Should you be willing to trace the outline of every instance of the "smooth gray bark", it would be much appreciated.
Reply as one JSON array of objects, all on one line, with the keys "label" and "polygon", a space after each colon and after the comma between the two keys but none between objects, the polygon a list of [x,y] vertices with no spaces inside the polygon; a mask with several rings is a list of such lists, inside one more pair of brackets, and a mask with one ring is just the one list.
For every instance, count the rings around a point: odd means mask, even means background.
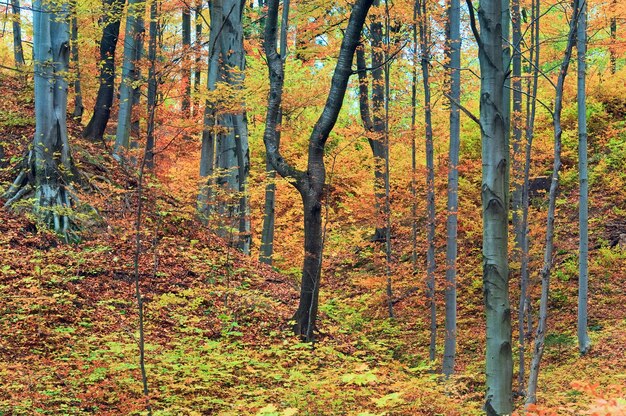
[{"label": "smooth gray bark", "polygon": [[156,69],[158,42],[158,38],[160,30],[159,13],[159,0],[151,0],[150,9],[148,57],[149,63],[148,81],[147,104],[147,112],[148,116],[145,152],[144,156],[145,160],[145,166],[149,169],[154,168],[155,138],[155,120],[157,104],[158,80]]},{"label": "smooth gray bark", "polygon": [[305,251],[299,305],[293,319],[295,322],[294,333],[307,341],[313,341],[318,308],[323,246],[322,241],[321,201],[323,194],[326,175],[324,161],[324,148],[330,133],[336,122],[342,106],[352,68],[355,51],[358,45],[362,28],[373,0],[357,0],[352,8],[347,28],[345,30],[329,93],[323,110],[312,131],[309,142],[307,168],[306,172],[300,171],[291,166],[281,155],[274,135],[269,132],[276,128],[277,115],[280,110],[280,106],[284,73],[281,59],[276,49],[279,0],[269,0],[265,25],[264,48],[268,64],[270,87],[264,139],[267,157],[276,171],[294,185],[301,195],[304,208]]},{"label": "smooth gray bark", "polygon": [[120,88],[119,101],[118,122],[114,149],[114,153],[118,158],[123,150],[128,150],[130,146],[131,120],[132,112],[136,100],[135,96],[137,87],[135,84],[139,79],[139,70],[136,65],[141,57],[143,45],[144,25],[145,0],[128,0],[127,19],[126,24],[124,46],[124,54],[122,66],[122,78]]},{"label": "smooth gray bark", "polygon": [[[183,113],[186,117],[190,117],[191,105],[191,75],[192,71],[191,67],[186,68],[187,60],[183,59],[181,62],[183,66],[182,70],[183,72],[184,93],[181,108]],[[188,5],[184,5],[182,11],[182,42],[184,53],[186,54],[190,53],[191,43],[191,10]]]},{"label": "smooth gray bark", "polygon": [[539,317],[533,352],[533,357],[531,362],[526,401],[526,405],[536,403],[536,393],[541,359],[544,351],[547,326],[549,291],[550,279],[553,260],[554,240],[554,228],[556,205],[556,200],[559,183],[559,176],[561,165],[561,138],[562,134],[561,119],[564,83],[566,78],[576,37],[579,9],[579,0],[574,0],[573,9],[565,55],[561,64],[556,87],[553,117],[554,143],[554,163],[549,196],[548,216],[546,230],[546,245],[545,245],[543,266],[541,270],[541,293]]},{"label": "smooth gray bark", "polygon": [[579,166],[579,187],[580,191],[579,200],[579,276],[578,299],[577,331],[579,351],[583,355],[589,351],[591,344],[587,331],[588,313],[587,309],[589,272],[588,267],[588,186],[587,137],[586,76],[587,34],[587,4],[584,0],[580,12],[577,33],[577,51],[578,67],[577,90],[578,128],[579,144],[578,148]]},{"label": "smooth gray bark", "polygon": [[448,9],[448,50],[450,82],[450,126],[449,157],[447,197],[447,229],[445,307],[445,338],[444,345],[443,372],[447,377],[454,373],[456,351],[457,311],[456,278],[458,216],[458,170],[460,146],[460,112],[458,106],[454,104],[461,101],[461,68],[460,0],[451,0]]},{"label": "smooth gray bark", "polygon": [[430,80],[430,31],[428,19],[426,0],[416,0],[420,45],[420,59],[423,85],[424,101],[425,145],[427,176],[426,180],[427,192],[427,275],[428,296],[430,304],[430,335],[429,356],[431,361],[435,361],[436,353],[436,340],[437,332],[435,286],[435,221],[436,217],[435,204],[434,157]]},{"label": "smooth gray bark", "polygon": [[[201,191],[199,198],[202,215],[208,216],[212,209],[230,223],[219,226],[217,231],[223,238],[234,238],[233,243],[245,253],[250,253],[250,230],[249,207],[246,187],[249,170],[249,154],[247,121],[244,102],[237,103],[235,110],[224,110],[219,108],[218,103],[211,102],[206,104],[200,169],[202,176],[207,176],[207,191]],[[236,90],[243,89],[245,58],[243,44],[243,27],[242,23],[244,4],[241,0],[217,0],[210,3],[211,22],[209,47],[208,89],[213,92],[221,82]],[[237,236],[232,235],[233,228],[239,231]],[[213,201],[212,193],[221,195]],[[215,178],[210,177],[215,167]]]},{"label": "smooth gray bark", "polygon": [[66,121],[68,94],[68,82],[66,76],[69,68],[70,50],[70,8],[68,2],[53,4],[43,0],[34,0],[33,5],[33,24],[35,112],[36,126],[32,149],[29,153],[26,168],[19,173],[17,178],[5,195],[7,207],[34,189],[34,213],[48,226],[67,239],[71,238],[72,229],[71,210],[74,201],[71,188],[72,174],[74,170],[68,138]]},{"label": "smooth gray bark", "polygon": [[[274,242],[275,222],[275,198],[276,186],[275,182],[276,176],[276,172],[266,156],[266,169],[268,182],[265,191],[265,200],[263,228],[261,238],[260,257],[260,261],[267,264],[272,264],[272,259]],[[283,5],[280,35],[280,59],[282,63],[282,71],[283,75],[287,54],[287,37],[289,25],[289,16],[290,0],[283,0]],[[273,141],[280,147],[280,128],[282,121],[282,112],[280,109],[274,116],[276,117],[274,129],[265,133],[266,134],[274,135]],[[284,76],[281,81],[284,82]]]},{"label": "smooth gray bark", "polygon": [[506,71],[508,62],[504,62],[504,41],[501,22],[503,4],[508,10],[508,2],[499,0],[482,0],[478,11],[480,34],[475,25],[473,4],[468,0],[468,7],[472,21],[472,28],[479,47],[479,60],[481,71],[480,116],[482,147],[483,265],[483,286],[487,328],[486,355],[486,396],[485,409],[488,415],[506,415],[512,413],[512,379],[513,367],[511,341],[511,315],[509,297],[508,230],[508,209],[509,185],[508,181],[509,159],[505,95]]},{"label": "smooth gray bark", "polygon": [[81,121],[84,110],[82,95],[81,80],[81,76],[79,58],[78,35],[78,26],[75,5],[73,5],[71,24],[71,60],[74,68],[74,80],[73,84],[74,90],[74,107],[72,115],[74,119],[80,122]]},{"label": "smooth gray bark", "polygon": [[[202,29],[203,31],[202,14],[203,4],[202,0],[196,0],[196,6],[194,7],[195,29],[195,56],[194,83],[193,88],[196,95],[199,91],[201,83],[201,70],[200,68],[202,56]],[[194,99],[194,106],[192,114],[199,114],[199,108],[200,106],[198,101]]]},{"label": "smooth gray bark", "polygon": [[14,59],[16,67],[20,68],[19,67],[25,64],[22,42],[21,29],[21,24],[20,1],[18,0],[11,0],[12,11],[13,15],[12,18],[12,22],[14,50]]}]

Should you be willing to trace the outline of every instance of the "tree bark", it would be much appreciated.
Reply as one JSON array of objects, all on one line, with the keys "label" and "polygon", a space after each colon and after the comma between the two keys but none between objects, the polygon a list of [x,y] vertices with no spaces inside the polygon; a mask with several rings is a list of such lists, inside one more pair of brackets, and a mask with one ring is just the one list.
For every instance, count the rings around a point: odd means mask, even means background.
[{"label": "tree bark", "polygon": [[22,43],[21,28],[21,9],[19,0],[11,0],[12,10],[13,15],[12,18],[13,33],[14,53],[14,59],[16,67],[22,67],[25,63]]},{"label": "tree bark", "polygon": [[[260,253],[260,261],[267,264],[272,264],[275,224],[275,197],[276,187],[275,183],[276,173],[268,157],[266,157],[266,169],[268,180],[265,191],[265,200],[263,230],[262,231]],[[280,35],[280,57],[283,74],[287,53],[287,39],[290,3],[290,0],[283,0],[283,5]],[[274,116],[278,118],[275,123],[276,127],[274,130],[266,133],[274,135],[273,141],[280,147],[280,139],[281,133],[280,128],[282,121],[282,112],[280,108],[281,103],[279,103],[279,110]],[[285,81],[283,76],[281,82]]]},{"label": "tree bark", "polygon": [[111,108],[114,96],[115,78],[115,53],[119,34],[121,15],[124,5],[124,0],[104,0],[104,13],[101,20],[104,24],[103,32],[100,44],[100,63],[99,86],[97,94],[92,117],[83,131],[82,136],[94,140],[101,140],[103,136],[110,117]]},{"label": "tree bark", "polygon": [[71,188],[72,174],[74,170],[69,143],[66,123],[68,88],[66,75],[69,68],[70,50],[70,7],[67,1],[53,5],[43,0],[34,0],[33,5],[33,38],[34,54],[35,110],[36,126],[32,149],[29,153],[26,168],[22,170],[5,195],[8,207],[34,189],[34,213],[47,225],[67,240],[71,239],[73,226],[70,211],[74,201]]},{"label": "tree bark", "polygon": [[[195,59],[194,82],[194,91],[197,95],[199,91],[201,83],[201,69],[200,69],[202,54],[202,30],[203,26],[202,21],[202,8],[203,10],[202,0],[196,0],[196,5],[194,9],[195,25]],[[198,100],[194,99],[194,106],[192,114],[199,114],[199,104]]]},{"label": "tree bark", "polygon": [[74,90],[74,107],[72,117],[79,122],[81,121],[84,110],[82,95],[81,81],[81,77],[79,59],[78,34],[78,26],[75,3],[72,5],[71,32],[71,60],[75,71],[73,84]]},{"label": "tree bark", "polygon": [[[238,229],[239,233],[233,243],[245,253],[250,253],[250,231],[249,208],[246,186],[249,170],[249,154],[247,121],[243,102],[238,104],[241,108],[227,113],[216,107],[216,103],[207,103],[205,114],[205,123],[203,137],[203,149],[201,163],[201,174],[210,174],[213,165],[217,170],[216,189],[210,192],[222,191],[225,197],[216,199],[215,211],[223,218],[230,220],[232,224],[218,227],[218,233],[224,237],[230,237],[232,228]],[[245,61],[243,45],[243,3],[239,0],[218,0],[210,3],[211,22],[208,79],[208,89],[214,91],[219,83],[225,83],[235,90],[243,88]],[[205,199],[208,195],[201,191],[200,198],[205,200],[201,204],[204,208],[205,214],[209,212],[212,201]]]},{"label": "tree bark", "polygon": [[147,115],[148,113],[145,155],[145,166],[149,169],[154,169],[155,143],[155,120],[157,104],[158,83],[156,67],[158,43],[157,39],[160,31],[159,12],[159,0],[152,0],[150,7],[149,38],[148,53],[149,66],[148,81],[147,104]]},{"label": "tree bark", "polygon": [[588,314],[587,308],[588,294],[588,194],[587,134],[586,99],[586,66],[587,44],[587,1],[582,2],[577,31],[578,87],[578,97],[577,97],[579,140],[578,154],[579,160],[579,186],[580,190],[579,201],[579,278],[578,299],[577,332],[579,350],[582,356],[589,351],[591,345],[587,330]]},{"label": "tree bark", "polygon": [[472,19],[472,28],[479,47],[479,60],[481,71],[480,114],[482,149],[483,263],[483,286],[487,328],[486,363],[486,377],[487,387],[485,409],[488,415],[504,415],[512,413],[512,371],[511,326],[509,294],[508,235],[508,187],[509,154],[507,132],[506,107],[504,90],[507,69],[503,58],[502,5],[508,6],[508,2],[499,0],[481,1],[478,11],[480,35],[473,20],[474,11],[471,1],[467,1]]},{"label": "tree bark", "polygon": [[124,49],[124,55],[122,73],[122,79],[120,87],[120,94],[118,120],[114,153],[116,157],[120,157],[121,152],[130,148],[131,123],[132,113],[134,107],[137,101],[138,86],[135,85],[139,78],[139,69],[136,64],[141,57],[143,45],[144,25],[145,0],[128,0],[128,14],[126,23]]},{"label": "tree bark", "polygon": [[445,334],[443,368],[443,372],[447,377],[454,373],[456,351],[457,311],[456,278],[458,216],[458,170],[460,146],[460,111],[455,102],[461,102],[461,75],[460,71],[461,63],[460,8],[460,0],[451,0],[448,10],[448,49],[450,81],[450,137],[449,154],[447,218],[446,274],[445,303]]},{"label": "tree bark", "polygon": [[274,136],[270,132],[275,131],[282,93],[282,82],[284,74],[280,56],[276,50],[276,40],[279,0],[269,0],[267,17],[265,24],[264,49],[267,57],[270,81],[270,90],[264,139],[267,155],[274,169],[294,185],[301,195],[304,208],[305,250],[299,306],[294,316],[294,332],[306,341],[313,341],[314,331],[317,314],[321,273],[322,245],[321,201],[325,180],[324,151],[325,144],[339,114],[352,70],[351,66],[368,10],[374,0],[359,0],[354,4],[341,46],[328,97],[322,113],[314,127],[309,140],[307,172],[301,172],[292,167],[281,155]]},{"label": "tree bark", "polygon": [[554,163],[549,198],[548,216],[546,230],[546,241],[543,266],[541,270],[541,277],[542,281],[539,317],[528,384],[528,393],[526,399],[526,405],[536,403],[536,395],[540,364],[544,349],[547,326],[549,292],[550,278],[553,259],[554,239],[554,228],[556,205],[556,198],[558,189],[561,164],[561,138],[562,134],[561,119],[564,83],[568,71],[576,35],[579,13],[579,0],[574,0],[573,9],[565,55],[561,64],[556,87],[554,112],[553,113],[554,147]]},{"label": "tree bark", "polygon": [[[188,67],[188,59],[182,59],[182,66],[184,90],[183,98],[181,107],[184,117],[190,117],[191,99],[191,67]],[[182,44],[185,55],[190,54],[191,42],[191,10],[189,6],[185,5],[182,11]]]}]

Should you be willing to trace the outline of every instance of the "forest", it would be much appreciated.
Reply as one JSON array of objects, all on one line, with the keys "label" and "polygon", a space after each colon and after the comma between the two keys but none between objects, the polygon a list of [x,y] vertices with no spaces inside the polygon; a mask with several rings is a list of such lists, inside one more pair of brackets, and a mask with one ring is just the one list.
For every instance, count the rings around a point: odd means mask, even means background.
[{"label": "forest", "polygon": [[353,415],[626,416],[626,204],[626,2],[613,0],[171,0],[1,0],[0,13],[0,415]]}]

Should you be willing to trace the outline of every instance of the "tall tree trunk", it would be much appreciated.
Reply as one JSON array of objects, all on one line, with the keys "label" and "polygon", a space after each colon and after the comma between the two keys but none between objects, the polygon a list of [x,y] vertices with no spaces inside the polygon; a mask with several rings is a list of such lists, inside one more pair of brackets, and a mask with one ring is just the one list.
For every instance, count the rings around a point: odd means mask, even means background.
[{"label": "tall tree trunk", "polygon": [[84,109],[82,97],[81,78],[79,59],[78,34],[78,25],[76,13],[76,6],[74,2],[72,5],[71,32],[71,60],[75,71],[73,84],[75,97],[73,113],[72,114],[73,118],[79,122],[81,121]]},{"label": "tall tree trunk", "polygon": [[579,161],[579,185],[580,189],[579,204],[579,277],[577,330],[579,350],[584,356],[589,350],[591,345],[587,330],[588,314],[587,310],[588,290],[588,181],[587,148],[586,85],[587,25],[587,1],[582,2],[578,25],[577,36],[578,80],[578,94],[577,98],[579,147],[578,151]]},{"label": "tall tree trunk", "polygon": [[[195,59],[194,82],[193,90],[198,95],[201,83],[201,69],[200,69],[202,54],[202,30],[203,26],[202,21],[203,0],[196,0],[196,6],[194,7],[195,29]],[[199,114],[199,102],[194,99],[194,103],[193,114]]]},{"label": "tall tree trunk", "polygon": [[[515,240],[514,253],[513,257],[516,261],[521,260],[524,235],[525,231],[522,226],[523,185],[522,140],[522,81],[521,74],[522,66],[521,43],[522,39],[521,32],[521,12],[519,0],[512,0],[511,9],[512,25],[513,29],[512,42],[513,47],[512,66],[513,109],[512,122],[513,139],[512,143],[513,151],[513,164],[512,168],[514,177],[512,201],[512,215]],[[522,393],[525,376],[525,358],[524,303],[520,300],[518,311],[518,347],[519,367],[518,380],[519,392]],[[520,289],[521,297],[525,297],[526,284],[520,277]]]},{"label": "tall tree trunk", "polygon": [[456,350],[457,312],[456,278],[458,212],[458,170],[460,146],[460,111],[455,102],[461,102],[461,68],[460,0],[451,0],[448,10],[448,49],[450,81],[450,135],[449,154],[447,218],[446,274],[445,301],[445,334],[443,372],[447,377],[454,373]]},{"label": "tall tree trunk", "polygon": [[525,135],[525,150],[523,174],[522,199],[522,210],[520,242],[521,252],[520,292],[518,320],[520,347],[520,370],[518,375],[519,395],[525,396],[525,357],[526,343],[532,335],[531,303],[528,289],[529,283],[529,243],[528,228],[529,206],[529,181],[532,156],[532,146],[534,135],[534,123],[536,111],[539,73],[539,66],[540,48],[539,39],[540,9],[539,0],[533,0],[531,11],[531,43],[529,61],[529,77],[527,88]]},{"label": "tall tree trunk", "polygon": [[102,37],[100,43],[100,60],[99,87],[96,98],[92,117],[83,131],[82,136],[94,140],[101,140],[104,134],[109,119],[114,96],[115,80],[115,54],[119,33],[121,17],[124,5],[124,0],[104,0],[104,12],[101,20],[104,25]]},{"label": "tall tree trunk", "polygon": [[427,254],[427,275],[428,295],[430,303],[430,341],[429,354],[431,362],[435,360],[436,348],[436,332],[437,332],[435,286],[435,214],[434,152],[433,142],[430,77],[430,33],[427,10],[426,0],[417,0],[415,7],[417,8],[420,39],[421,65],[424,94],[424,111],[427,181],[427,241],[428,245]]},{"label": "tall tree trunk", "polygon": [[139,69],[136,64],[142,56],[144,26],[145,0],[129,0],[128,5],[126,26],[125,33],[123,67],[122,68],[122,79],[120,87],[120,94],[118,120],[114,153],[118,158],[124,149],[128,150],[130,146],[130,141],[132,117],[133,108],[137,102],[138,92],[138,88],[135,84],[139,79]]},{"label": "tall tree trunk", "polygon": [[322,252],[322,236],[321,201],[325,180],[324,150],[327,139],[335,124],[342,106],[349,78],[352,73],[352,63],[367,13],[374,0],[357,0],[352,9],[339,54],[327,100],[322,113],[314,127],[309,142],[307,172],[297,171],[282,158],[273,134],[269,133],[275,130],[282,92],[282,81],[284,73],[280,56],[276,50],[276,40],[279,0],[269,0],[265,25],[264,48],[268,63],[270,82],[270,90],[264,140],[268,157],[272,165],[280,175],[288,179],[298,190],[303,200],[304,212],[305,241],[304,246],[305,254],[299,305],[294,317],[294,332],[307,341],[312,341],[317,314],[321,272]]},{"label": "tall tree trunk", "polygon": [[[184,91],[181,108],[185,117],[190,117],[191,97],[191,67],[188,67],[189,59],[182,59],[182,64]],[[185,5],[182,11],[182,43],[185,56],[190,53],[191,43],[191,10],[189,6]]]},{"label": "tall tree trunk", "polygon": [[[617,69],[617,55],[616,51],[617,33],[617,16],[612,16],[610,23],[610,36],[611,40],[610,55],[610,62],[611,74],[615,74]],[[613,3],[614,7],[616,4],[616,0]]]},{"label": "tall tree trunk", "polygon": [[145,166],[149,169],[154,168],[155,130],[155,120],[157,103],[158,83],[156,68],[158,41],[157,41],[160,29],[159,14],[159,0],[152,0],[150,7],[149,38],[148,51],[149,68],[148,79],[147,106],[147,112],[148,116],[147,125],[146,145],[145,150]]},{"label": "tall tree trunk", "polygon": [[390,35],[390,20],[388,0],[385,0],[385,26],[384,73],[385,82],[384,87],[384,139],[385,157],[384,161],[385,183],[384,181],[385,191],[385,243],[386,265],[385,269],[387,281],[386,288],[388,312],[389,318],[394,318],[393,303],[392,278],[392,258],[391,235],[391,210],[390,187],[390,162],[389,151],[390,147],[389,134],[389,111],[390,89],[390,61],[389,57]]},{"label": "tall tree trunk", "polygon": [[487,387],[485,409],[488,415],[504,415],[512,413],[512,372],[511,325],[509,295],[508,234],[508,183],[509,157],[505,103],[503,102],[506,73],[507,69],[503,60],[503,37],[501,21],[503,3],[508,9],[508,3],[497,0],[481,1],[478,15],[480,23],[480,35],[474,20],[474,11],[471,1],[467,1],[472,19],[472,30],[479,46],[479,60],[481,71],[480,114],[482,149],[483,260],[483,286],[486,316],[487,333],[486,358],[486,381]]},{"label": "tall tree trunk", "polygon": [[33,24],[35,29],[33,35],[34,56],[35,106],[36,129],[32,148],[29,153],[26,167],[20,173],[5,195],[7,207],[34,190],[34,213],[48,226],[67,239],[71,238],[72,224],[68,210],[73,204],[71,182],[74,169],[70,150],[66,123],[68,87],[66,75],[69,68],[70,48],[70,9],[68,1],[52,5],[42,0],[34,0],[33,5]]},{"label": "tall tree trunk", "polygon": [[13,15],[12,19],[13,25],[13,32],[14,54],[14,58],[15,64],[18,68],[25,63],[22,43],[21,28],[21,21],[20,0],[11,0],[12,10]]},{"label": "tall tree trunk", "polygon": [[[216,186],[224,192],[226,197],[217,200],[215,210],[224,218],[228,218],[232,224],[218,228],[218,233],[226,237],[232,234],[230,229],[235,228],[239,230],[235,245],[245,253],[249,253],[250,245],[250,230],[249,207],[246,187],[249,169],[249,154],[247,121],[243,103],[239,103],[240,109],[226,113],[216,108],[215,103],[207,103],[205,114],[205,123],[203,137],[203,149],[201,163],[201,173],[208,174],[213,169],[208,166],[215,166],[217,170]],[[239,0],[218,0],[210,3],[211,22],[208,79],[209,90],[213,91],[220,82],[227,84],[235,90],[243,88],[245,61],[243,45],[243,3]],[[206,212],[211,202],[205,199],[205,193],[201,192],[201,204]],[[215,149],[212,158],[210,149]]]},{"label": "tall tree trunk", "polygon": [[548,216],[546,230],[546,244],[544,252],[544,262],[541,271],[541,277],[542,281],[541,290],[540,311],[528,384],[528,394],[526,398],[526,405],[536,403],[536,395],[540,364],[544,349],[547,326],[549,291],[550,278],[553,259],[554,239],[554,228],[556,205],[556,200],[559,182],[559,174],[561,166],[561,138],[562,134],[561,119],[564,83],[568,71],[576,35],[579,12],[579,0],[574,0],[572,16],[565,55],[561,64],[556,87],[553,117],[554,143],[554,163],[549,198]]},{"label": "tall tree trunk", "polygon": [[[385,145],[385,86],[384,77],[385,57],[383,41],[383,24],[377,16],[370,25],[371,65],[372,81],[371,110],[370,103],[367,72],[364,51],[360,47],[357,56],[357,65],[361,65],[359,72],[360,97],[359,102],[362,121],[368,133],[368,139],[374,159],[374,186],[376,218],[376,226],[372,241],[386,241],[385,218],[385,185],[388,175],[385,168],[385,161],[387,157],[388,150]],[[379,7],[381,0],[374,0],[373,7]]]},{"label": "tall tree trunk", "polygon": [[[266,169],[268,181],[265,191],[265,202],[263,228],[261,238],[260,257],[260,261],[267,264],[272,264],[275,224],[275,199],[276,185],[275,183],[276,173],[268,157],[266,157]],[[290,1],[288,0],[283,0],[283,5],[280,35],[280,57],[283,74],[287,55],[287,41]],[[280,109],[276,115],[275,129],[266,133],[274,135],[273,141],[280,147],[280,128],[282,121],[282,112]],[[284,76],[281,81],[284,82]],[[279,103],[279,109],[281,104]]]}]

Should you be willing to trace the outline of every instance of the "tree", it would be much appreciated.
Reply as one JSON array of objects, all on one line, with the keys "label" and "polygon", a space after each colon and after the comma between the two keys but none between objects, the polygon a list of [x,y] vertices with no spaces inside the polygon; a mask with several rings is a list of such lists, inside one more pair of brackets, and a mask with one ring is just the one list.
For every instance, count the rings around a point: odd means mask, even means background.
[{"label": "tree", "polygon": [[[236,225],[218,228],[218,233],[225,237],[232,235],[232,229],[239,231],[235,244],[245,253],[249,253],[250,245],[250,227],[248,198],[246,188],[249,169],[249,154],[247,121],[243,102],[219,103],[214,96],[208,101],[205,108],[200,167],[201,176],[206,177],[209,184],[201,191],[199,198],[201,215],[207,218],[213,209],[224,218],[232,220]],[[245,64],[245,55],[243,45],[243,9],[244,3],[239,0],[217,0],[210,3],[211,24],[209,37],[208,91],[215,91],[219,85],[224,85],[231,89],[235,96],[243,87]],[[212,195],[217,189],[224,195],[214,200]],[[216,179],[216,189],[212,189],[214,167]]]},{"label": "tree", "polygon": [[74,119],[80,122],[81,121],[84,109],[82,97],[81,78],[79,58],[78,35],[78,26],[76,5],[74,2],[72,5],[71,32],[71,60],[75,71],[73,83],[74,91],[74,108],[72,114]]},{"label": "tree", "polygon": [[156,66],[157,61],[158,38],[160,31],[159,8],[160,7],[159,0],[152,0],[150,7],[149,38],[148,53],[149,68],[148,79],[147,108],[148,119],[147,124],[146,144],[145,149],[144,162],[147,168],[152,169],[154,165],[155,131],[155,120],[157,104],[158,82],[158,78]]},{"label": "tree", "polygon": [[53,3],[43,0],[34,0],[33,5],[33,25],[35,29],[33,35],[34,56],[35,108],[36,126],[32,149],[29,151],[25,166],[4,196],[7,200],[5,206],[10,206],[34,190],[34,212],[41,221],[66,239],[72,239],[71,208],[76,201],[73,195],[71,184],[74,168],[68,138],[66,119],[68,89],[67,72],[69,68],[70,48],[70,7],[68,2]]},{"label": "tree", "polygon": [[282,157],[274,135],[268,133],[277,128],[276,122],[282,93],[282,81],[284,74],[281,58],[276,49],[279,0],[269,0],[267,16],[265,24],[264,49],[268,64],[270,84],[264,141],[267,155],[274,169],[291,183],[299,192],[303,201],[305,238],[304,245],[305,256],[303,266],[299,305],[294,317],[294,333],[307,341],[313,341],[314,331],[318,308],[322,258],[322,237],[321,202],[324,190],[325,177],[324,150],[327,139],[335,124],[342,106],[352,68],[355,51],[358,45],[362,28],[373,0],[357,0],[353,6],[341,45],[339,55],[332,79],[329,93],[322,113],[314,126],[309,140],[307,170],[301,171],[294,168]]},{"label": "tree", "polygon": [[[359,81],[359,102],[361,118],[368,135],[368,140],[374,159],[374,186],[376,218],[376,226],[372,241],[386,241],[386,228],[384,224],[386,215],[385,208],[385,185],[388,181],[388,173],[385,162],[388,157],[388,150],[385,140],[386,125],[385,114],[385,84],[384,80],[385,56],[383,42],[383,25],[379,16],[375,16],[370,26],[371,63],[372,83],[371,106],[369,94],[369,79],[366,68],[365,53],[363,46],[357,49],[357,62]],[[378,8],[381,0],[374,0],[373,7]]]},{"label": "tree", "polygon": [[[265,193],[265,200],[263,224],[261,239],[260,255],[259,260],[264,263],[268,264],[272,264],[275,224],[275,197],[276,187],[275,183],[276,173],[268,157],[266,157],[266,170],[269,182],[266,186]],[[280,33],[280,51],[279,55],[281,62],[281,72],[284,74],[284,68],[287,55],[287,40],[290,0],[283,0],[283,5],[281,26]],[[275,115],[276,119],[275,118],[272,130],[263,133],[274,136],[271,140],[280,146],[280,128],[282,121],[282,111],[281,106],[282,102],[278,102],[278,111]],[[284,75],[280,80],[282,91],[284,80]],[[269,127],[266,123],[266,129]]]},{"label": "tree", "polygon": [[[185,4],[182,10],[182,41],[185,57],[191,46],[191,9],[189,5]],[[187,118],[190,114],[191,104],[191,69],[187,67],[185,60],[183,60],[183,73],[184,93],[182,103],[182,109],[183,113]]]},{"label": "tree", "polygon": [[588,188],[587,143],[586,90],[586,66],[587,32],[587,2],[583,1],[580,12],[577,31],[578,87],[577,105],[578,109],[578,127],[579,145],[578,149],[579,165],[579,187],[580,191],[579,212],[579,278],[578,301],[577,330],[579,350],[584,356],[589,350],[591,345],[587,330],[588,315],[587,310],[588,288]]},{"label": "tree", "polygon": [[122,65],[122,80],[120,86],[118,120],[115,145],[114,149],[114,153],[118,158],[123,150],[128,150],[130,146],[131,120],[132,111],[137,99],[138,86],[136,84],[139,80],[139,69],[136,64],[141,57],[143,45],[144,26],[145,0],[129,0],[128,3],[124,47],[124,56]]},{"label": "tree", "polygon": [[459,109],[455,102],[460,102],[461,90],[461,68],[460,0],[451,0],[447,11],[448,15],[447,52],[449,60],[450,88],[450,138],[449,151],[447,220],[446,268],[445,307],[445,334],[443,368],[443,373],[448,376],[454,373],[456,350],[456,317],[457,313],[456,286],[457,234],[458,224],[458,171],[460,144],[460,114]]},{"label": "tree", "polygon": [[485,409],[488,415],[504,415],[512,413],[512,372],[511,325],[509,295],[508,234],[508,182],[509,154],[505,113],[504,90],[507,70],[503,57],[503,35],[501,21],[503,5],[508,8],[508,2],[499,0],[481,0],[478,12],[480,27],[479,34],[474,17],[473,4],[468,0],[468,7],[472,23],[472,29],[479,48],[479,61],[481,72],[480,103],[480,118],[482,150],[483,270],[483,286],[487,328],[486,357],[486,381],[487,387]]},{"label": "tree", "polygon": [[23,51],[21,31],[21,25],[20,0],[11,0],[12,9],[13,15],[12,19],[13,25],[13,32],[14,54],[14,58],[16,66],[19,67],[25,64]]},{"label": "tree", "polygon": [[104,12],[100,20],[104,24],[102,36],[100,42],[100,61],[99,86],[96,98],[92,117],[83,131],[82,136],[94,140],[101,140],[103,136],[110,117],[110,113],[114,95],[115,73],[115,53],[119,34],[121,15],[124,4],[124,0],[103,0]]},{"label": "tree", "polygon": [[554,147],[554,162],[549,193],[549,202],[543,265],[541,271],[541,295],[539,316],[529,376],[526,404],[534,404],[536,400],[536,395],[540,364],[544,349],[547,326],[550,278],[553,259],[554,239],[554,229],[556,206],[556,199],[559,183],[559,177],[561,165],[561,139],[562,133],[561,118],[563,99],[563,88],[568,71],[576,35],[579,15],[579,0],[574,0],[573,9],[564,57],[561,63],[555,91],[554,109],[552,113],[553,121]]}]

